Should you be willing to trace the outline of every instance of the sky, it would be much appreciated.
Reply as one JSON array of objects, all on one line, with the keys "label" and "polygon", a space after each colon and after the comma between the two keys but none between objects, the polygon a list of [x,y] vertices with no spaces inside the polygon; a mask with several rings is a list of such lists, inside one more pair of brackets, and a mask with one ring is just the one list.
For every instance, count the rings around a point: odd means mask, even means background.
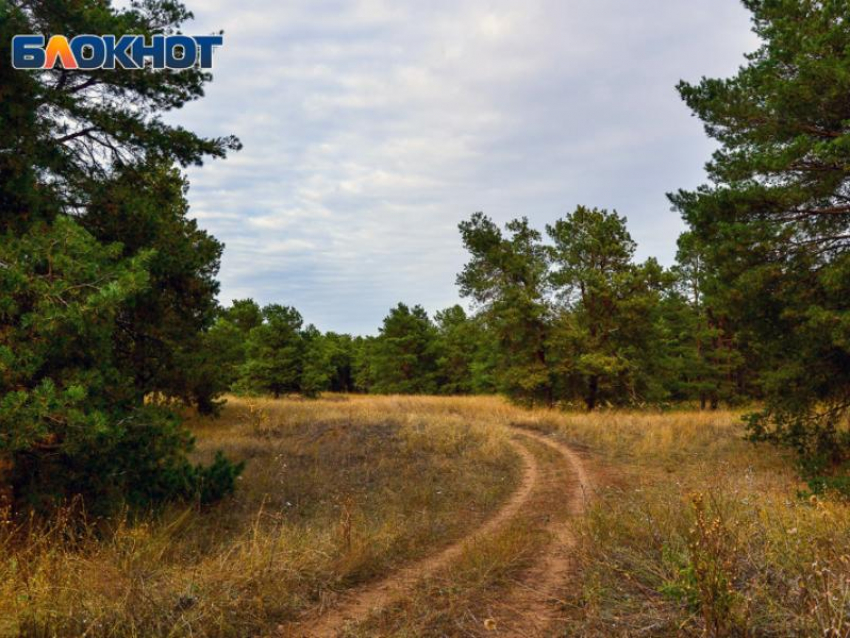
[{"label": "sky", "polygon": [[651,256],[670,266],[683,224],[666,199],[666,193],[704,182],[704,165],[714,147],[674,89],[679,80],[731,76],[758,43],[749,29],[749,16],[737,0],[240,0],[185,0],[197,18],[183,30],[193,35],[225,30],[224,46],[216,51],[214,78],[205,97],[168,117],[208,137],[235,133],[244,143],[243,151],[189,170],[191,215],[226,245],[220,273],[222,304],[241,298],[292,305],[320,329],[374,335],[389,309],[399,302],[423,305],[430,313],[460,302],[454,279],[467,260],[456,225],[479,210],[501,223],[526,215],[539,230],[581,205],[613,209],[626,216],[641,259]]}]

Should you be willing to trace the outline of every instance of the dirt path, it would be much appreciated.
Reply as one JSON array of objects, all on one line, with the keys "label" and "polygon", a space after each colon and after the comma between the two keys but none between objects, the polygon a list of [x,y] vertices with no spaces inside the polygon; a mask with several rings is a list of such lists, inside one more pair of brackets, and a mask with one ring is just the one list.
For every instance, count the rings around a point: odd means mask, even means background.
[{"label": "dirt path", "polygon": [[[463,552],[473,544],[507,525],[529,504],[533,492],[541,487],[542,478],[537,460],[521,441],[510,441],[523,461],[524,471],[520,484],[508,501],[485,523],[472,533],[434,555],[420,560],[375,583],[348,592],[330,609],[324,610],[317,618],[304,621],[284,635],[314,638],[333,638],[347,626],[355,624],[367,618],[371,612],[382,608],[410,592],[421,579],[437,572],[459,558]],[[553,611],[558,607],[552,603],[559,587],[568,581],[571,569],[568,551],[575,542],[567,525],[562,523],[552,530],[554,540],[534,566],[506,599],[503,609],[513,608],[511,627],[519,630],[499,631],[498,635],[525,636],[534,635],[554,619]],[[566,446],[542,435],[523,429],[514,428],[520,439],[530,438],[558,451],[567,462],[558,477],[546,477],[546,480],[566,481],[570,484],[567,506],[572,513],[580,513],[583,509],[586,491],[590,484],[588,476],[578,456]]]},{"label": "dirt path", "polygon": [[571,528],[571,518],[582,514],[592,486],[589,475],[580,458],[571,448],[549,437],[522,429],[523,434],[556,451],[566,462],[554,473],[542,479],[549,484],[536,506],[547,512],[563,512],[564,485],[568,487],[566,507],[570,516],[566,518],[547,516],[546,528],[553,539],[530,569],[526,571],[492,613],[498,619],[496,635],[514,638],[543,636],[557,622],[561,595],[574,574],[574,565],[570,555],[576,540]]}]

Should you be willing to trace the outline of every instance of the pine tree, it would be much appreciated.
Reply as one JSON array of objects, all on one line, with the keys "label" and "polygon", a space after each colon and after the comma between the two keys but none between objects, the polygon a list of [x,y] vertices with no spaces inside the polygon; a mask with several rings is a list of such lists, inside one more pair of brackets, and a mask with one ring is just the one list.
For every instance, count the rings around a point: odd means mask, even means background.
[{"label": "pine tree", "polygon": [[553,242],[552,257],[555,268],[551,278],[561,304],[560,334],[553,336],[559,343],[559,372],[571,386],[583,386],[581,394],[589,411],[595,409],[601,400],[619,404],[658,399],[662,391],[657,385],[655,370],[658,341],[656,335],[659,292],[663,285],[663,271],[653,259],[639,266],[633,262],[635,244],[628,232],[625,219],[615,212],[579,207],[574,212],[546,228]]},{"label": "pine tree", "polygon": [[733,322],[756,351],[762,370],[761,386],[767,397],[767,409],[751,421],[752,435],[790,444],[806,455],[839,462],[850,450],[840,425],[850,409],[850,194],[850,57],[846,56],[850,41],[850,1],[819,2],[792,0],[748,0],[744,3],[753,14],[754,29],[763,43],[734,77],[679,84],[681,95],[720,146],[707,168],[712,183],[692,192],[682,191],[670,197],[687,222],[714,279],[722,284],[711,296],[710,304]]},{"label": "pine tree", "polygon": [[371,391],[382,394],[431,394],[436,392],[437,357],[436,348],[437,330],[424,309],[420,306],[409,307],[401,302],[389,312],[372,347],[370,367],[373,379]]},{"label": "pine tree", "polygon": [[[44,506],[82,494],[90,511],[126,499],[134,503],[176,496],[199,496],[205,499],[232,489],[237,468],[220,459],[210,468],[195,468],[185,460],[193,441],[170,409],[147,400],[151,391],[195,400],[207,390],[194,349],[214,318],[217,267],[221,246],[186,219],[185,184],[173,167],[200,163],[207,157],[222,157],[240,144],[233,138],[207,139],[163,122],[162,114],[202,96],[209,74],[197,68],[178,73],[148,69],[130,73],[96,70],[20,72],[0,63],[0,287],[0,458],[16,506]],[[178,1],[152,0],[119,10],[105,0],[65,2],[8,0],[0,4],[0,59],[9,60],[12,36],[21,33],[61,33],[71,37],[82,33],[151,34],[176,31],[190,15]]]},{"label": "pine tree", "polygon": [[332,392],[350,393],[356,391],[355,376],[355,341],[350,335],[327,332],[325,336],[332,372],[330,380],[330,388]]},{"label": "pine tree", "polygon": [[515,220],[506,225],[506,238],[493,221],[481,213],[475,213],[470,220],[460,224],[460,231],[465,246],[471,257],[457,280],[462,295],[473,299],[479,306],[496,342],[497,361],[496,374],[499,389],[518,401],[528,404],[539,402],[551,405],[554,401],[553,387],[546,346],[551,311],[547,296],[549,288],[548,278],[549,254],[542,242],[541,234],[529,226],[527,219]]},{"label": "pine tree", "polygon": [[124,167],[92,193],[92,201],[79,221],[97,240],[108,243],[120,242],[123,248],[121,256],[129,258],[143,250],[154,251],[149,263],[150,285],[145,291],[128,300],[117,319],[122,328],[118,335],[117,349],[127,374],[133,375],[139,392],[177,398],[198,406],[203,413],[214,410],[216,397],[225,388],[219,383],[213,383],[204,364],[209,356],[202,348],[203,332],[212,326],[219,309],[215,298],[220,288],[216,278],[223,246],[188,217],[188,204],[184,196],[189,186],[180,171],[168,165],[149,163],[139,168]]},{"label": "pine tree", "polygon": [[247,336],[252,329],[262,324],[263,320],[262,308],[252,299],[233,300],[230,307],[222,311],[221,315],[226,320],[235,326],[243,335]]},{"label": "pine tree", "polygon": [[482,339],[480,323],[468,317],[461,305],[456,305],[436,313],[435,322],[437,327],[438,379],[439,392],[445,394],[469,394],[477,392],[475,376],[476,366],[481,360]]},{"label": "pine tree", "polygon": [[666,309],[672,310],[677,300],[682,302],[682,328],[688,330],[687,334],[680,335],[682,342],[677,344],[679,351],[690,359],[684,377],[691,392],[697,396],[702,410],[709,406],[716,410],[721,400],[732,403],[745,391],[740,382],[744,373],[745,359],[730,317],[723,312],[721,304],[717,303],[719,283],[706,268],[699,246],[690,232],[680,236],[677,263],[673,270],[678,291],[667,300]]},{"label": "pine tree", "polygon": [[299,389],[302,395],[308,398],[316,398],[320,393],[331,389],[331,382],[336,372],[333,360],[333,352],[330,340],[311,324],[300,334],[304,345],[304,357],[301,375],[299,382]]},{"label": "pine tree", "polygon": [[262,309],[263,322],[250,331],[247,343],[247,359],[242,368],[240,384],[244,387],[259,392],[269,392],[279,399],[282,394],[299,392],[301,388],[301,378],[304,370],[305,356],[305,345],[301,332],[303,320],[299,312],[293,308],[276,304],[269,304]]}]

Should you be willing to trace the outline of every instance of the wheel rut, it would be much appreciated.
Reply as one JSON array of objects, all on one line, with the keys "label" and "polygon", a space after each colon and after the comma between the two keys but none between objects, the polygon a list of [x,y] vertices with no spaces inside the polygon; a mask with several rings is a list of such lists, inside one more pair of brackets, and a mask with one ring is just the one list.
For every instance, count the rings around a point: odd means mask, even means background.
[{"label": "wheel rut", "polygon": [[[507,501],[484,523],[470,534],[430,556],[420,559],[380,580],[341,594],[330,606],[280,632],[282,636],[313,638],[332,638],[412,591],[421,580],[440,571],[458,559],[469,547],[502,529],[522,513],[543,481],[564,481],[567,486],[567,506],[571,514],[581,514],[590,484],[589,475],[577,454],[567,446],[535,432],[520,428],[511,427],[516,439],[509,441],[523,462],[523,473],[519,485]],[[547,524],[552,540],[527,573],[515,585],[498,608],[498,616],[511,618],[497,634],[509,636],[536,636],[556,618],[558,591],[573,575],[569,552],[576,541],[569,527],[569,521],[555,523]],[[537,460],[527,446],[529,438],[558,452],[564,461],[559,477],[543,476]]]},{"label": "wheel rut", "polygon": [[[523,573],[497,606],[490,611],[498,619],[496,635],[514,638],[529,638],[543,636],[558,622],[561,614],[563,595],[575,576],[575,563],[571,555],[577,540],[572,528],[572,520],[583,513],[592,488],[590,476],[578,454],[566,445],[546,436],[523,429],[522,434],[555,451],[563,460],[560,470],[543,479],[549,483],[548,490],[551,510],[566,509],[569,516],[548,518],[545,527],[552,540],[538,556],[530,569]],[[566,495],[566,504],[550,502]]]}]

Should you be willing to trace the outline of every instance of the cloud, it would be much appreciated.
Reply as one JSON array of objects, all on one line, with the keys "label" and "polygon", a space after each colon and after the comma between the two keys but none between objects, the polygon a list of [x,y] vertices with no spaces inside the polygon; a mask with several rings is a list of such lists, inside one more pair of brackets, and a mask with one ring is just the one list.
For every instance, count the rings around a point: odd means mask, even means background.
[{"label": "cloud", "polygon": [[173,114],[171,118],[206,135],[238,134],[246,146],[240,154],[190,171],[192,214],[227,245],[221,273],[223,302],[246,296],[294,305],[322,329],[373,333],[390,307],[399,301],[422,304],[432,311],[458,301],[454,281],[465,260],[456,224],[479,209],[501,222],[526,214],[540,228],[580,204],[615,208],[627,216],[642,257],[653,255],[670,264],[682,225],[666,203],[665,192],[698,184],[712,147],[673,89],[678,79],[732,74],[755,43],[744,11],[735,0],[644,0],[526,0],[435,0],[431,2],[368,0],[251,0],[242,3],[208,0],[193,5],[198,20],[186,29],[194,34],[225,28],[225,46],[217,52],[215,76],[206,98]]}]

